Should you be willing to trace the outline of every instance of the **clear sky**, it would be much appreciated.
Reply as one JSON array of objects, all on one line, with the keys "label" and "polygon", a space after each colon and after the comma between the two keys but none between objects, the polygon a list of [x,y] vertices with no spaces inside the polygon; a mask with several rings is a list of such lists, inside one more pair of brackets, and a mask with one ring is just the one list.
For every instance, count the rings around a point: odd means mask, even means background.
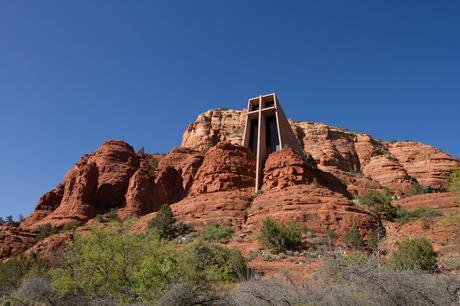
[{"label": "clear sky", "polygon": [[244,108],[249,97],[276,91],[288,116],[294,119],[323,122],[370,134],[384,140],[416,140],[439,147],[453,155],[460,156],[459,125],[460,95],[460,1],[400,1],[250,1],[246,0],[176,1],[101,1],[97,0],[61,1],[14,1],[0,0],[0,216],[26,214],[32,211],[40,195],[53,188],[84,153],[90,153],[106,140],[116,138],[125,140],[137,149],[144,145],[146,152],[166,152],[180,143],[183,130],[202,112],[214,107]]}]

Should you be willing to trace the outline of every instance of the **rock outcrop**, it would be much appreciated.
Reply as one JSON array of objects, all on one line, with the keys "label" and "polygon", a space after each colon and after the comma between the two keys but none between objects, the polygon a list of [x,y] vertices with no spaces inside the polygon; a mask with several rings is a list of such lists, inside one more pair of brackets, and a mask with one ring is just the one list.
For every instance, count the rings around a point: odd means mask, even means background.
[{"label": "rock outcrop", "polygon": [[317,233],[323,233],[328,229],[334,231],[340,239],[354,226],[358,227],[365,237],[368,230],[377,228],[377,220],[372,216],[356,206],[352,203],[344,185],[336,178],[313,167],[299,156],[291,149],[284,149],[270,155],[266,162],[264,174],[263,194],[255,197],[252,204],[249,208],[246,227],[257,227],[267,217],[287,223],[294,223],[307,226]]},{"label": "rock outcrop", "polygon": [[196,174],[203,161],[203,154],[193,150],[179,147],[174,149],[160,160],[156,174],[156,178],[153,197],[155,202],[155,210],[157,210],[164,204],[169,204],[177,202],[186,197],[193,183]]},{"label": "rock outcrop", "polygon": [[0,225],[0,260],[8,257],[13,256],[26,250],[31,247],[35,244],[35,234],[31,231],[27,229],[20,228],[12,225]]},{"label": "rock outcrop", "polygon": [[[68,173],[58,186],[41,197],[34,212],[17,226],[0,224],[0,260],[24,251],[49,253],[61,249],[72,237],[72,233],[61,233],[37,242],[35,238],[39,228],[45,224],[60,226],[72,221],[89,222],[97,215],[116,209],[119,217],[140,216],[138,228],[143,230],[163,204],[170,204],[177,220],[201,227],[214,223],[233,226],[245,243],[252,241],[262,220],[268,218],[307,226],[320,236],[327,230],[333,230],[341,240],[355,225],[365,238],[369,230],[376,230],[380,225],[374,217],[353,203],[352,197],[373,190],[389,190],[403,197],[415,182],[438,192],[445,185],[453,168],[459,166],[459,161],[438,149],[415,142],[386,142],[375,139],[368,135],[317,123],[289,121],[306,154],[302,156],[287,148],[269,155],[265,162],[262,192],[254,194],[255,170],[255,158],[249,149],[240,146],[244,127],[245,111],[215,109],[198,116],[197,121],[191,124],[184,134],[181,147],[175,148],[164,156],[136,153],[131,146],[120,140],[107,141],[93,153],[83,156]],[[443,217],[438,217],[428,229],[421,219],[401,225],[390,222],[385,225],[390,241],[397,241],[408,235],[426,235],[435,242],[439,235],[437,249],[458,248],[456,236],[460,231],[455,222],[446,227]],[[410,209],[424,206],[460,216],[454,195],[447,193],[435,193],[403,198],[393,203]]]},{"label": "rock outcrop", "polygon": [[234,145],[228,142],[222,142],[213,147],[207,152],[202,165],[198,171],[191,189],[191,194],[199,194],[233,190],[242,188],[253,187],[255,183],[255,158],[249,149],[238,145]]},{"label": "rock outcrop", "polygon": [[[406,193],[412,184],[416,182],[427,188],[438,189],[444,187],[453,168],[460,164],[458,160],[436,148],[415,142],[388,142],[377,140],[366,134],[354,132],[320,123],[295,121],[290,120],[291,126],[305,152],[311,154],[318,164],[318,168],[334,175],[349,183],[349,192],[356,194],[370,188],[378,189],[389,188],[400,194]],[[241,143],[244,126],[245,111],[215,109],[199,115],[196,121],[190,125],[183,136],[182,146],[202,150],[206,150],[222,139],[235,143]]]},{"label": "rock outcrop", "polygon": [[397,159],[407,172],[411,176],[417,180],[419,184],[425,187],[429,187],[435,189],[439,189],[445,187],[447,181],[448,181],[451,171],[460,164],[458,160],[438,149],[421,143],[409,141],[405,141],[403,142],[398,142],[388,143],[387,146],[390,153]]},{"label": "rock outcrop", "polygon": [[245,120],[246,111],[222,109],[214,109],[201,114],[197,117],[196,121],[190,124],[184,133],[181,146],[184,147],[200,151],[205,151],[219,142],[226,141],[236,144],[241,144]]}]

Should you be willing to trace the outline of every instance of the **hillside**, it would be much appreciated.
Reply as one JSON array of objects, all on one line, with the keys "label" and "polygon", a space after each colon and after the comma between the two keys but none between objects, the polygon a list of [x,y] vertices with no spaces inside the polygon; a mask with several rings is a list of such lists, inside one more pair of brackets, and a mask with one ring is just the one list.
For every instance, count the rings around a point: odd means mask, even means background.
[{"label": "hillside", "polygon": [[[316,161],[304,160],[288,148],[271,154],[265,164],[262,192],[255,195],[253,189],[255,174],[255,159],[248,149],[239,146],[242,136],[245,111],[214,109],[201,114],[184,132],[181,146],[162,156],[137,152],[128,144],[120,140],[109,140],[92,153],[83,156],[65,176],[60,184],[40,198],[33,213],[19,224],[5,224],[0,226],[0,258],[4,259],[22,252],[48,254],[59,250],[72,239],[73,231],[60,233],[37,242],[39,231],[46,223],[58,228],[74,221],[81,225],[76,231],[85,230],[87,224],[93,224],[96,217],[115,212],[121,218],[132,216],[137,218],[135,229],[145,231],[149,223],[163,204],[170,204],[177,220],[191,225],[199,230],[207,225],[216,223],[233,227],[236,232],[227,244],[248,256],[264,249],[256,239],[260,225],[267,218],[307,227],[316,235],[308,243],[315,244],[317,239],[332,231],[337,237],[336,245],[343,245],[346,236],[355,226],[366,241],[370,231],[379,232],[386,236],[389,249],[405,237],[427,236],[437,250],[445,254],[458,251],[458,227],[446,222],[445,217],[438,215],[429,220],[428,226],[420,219],[399,223],[393,220],[380,220],[373,212],[357,203],[356,198],[372,190],[380,191],[389,190],[398,199],[392,204],[408,208],[427,207],[456,216],[460,212],[454,195],[443,191],[453,170],[460,162],[439,149],[415,141],[389,142],[378,140],[367,134],[357,133],[319,123],[290,121],[291,126],[303,148]],[[292,268],[300,280],[315,269],[315,263],[304,262],[297,253],[296,260],[263,261],[259,256],[252,259],[249,265],[269,275],[275,275],[282,268]],[[414,185],[434,193],[420,195],[409,195]],[[300,266],[295,261],[300,260],[305,263]]]}]

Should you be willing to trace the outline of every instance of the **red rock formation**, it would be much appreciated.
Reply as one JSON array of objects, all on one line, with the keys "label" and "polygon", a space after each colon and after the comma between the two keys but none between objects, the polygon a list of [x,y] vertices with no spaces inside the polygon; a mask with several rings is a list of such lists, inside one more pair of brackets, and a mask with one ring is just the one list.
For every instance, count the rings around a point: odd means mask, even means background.
[{"label": "red rock formation", "polygon": [[[258,227],[265,218],[270,218],[288,223],[302,224],[314,229],[318,233],[323,233],[327,229],[333,230],[339,237],[343,237],[355,224],[365,236],[368,229],[377,228],[377,222],[374,217],[354,205],[346,196],[347,194],[345,188],[340,189],[340,182],[335,177],[327,176],[321,171],[313,169],[290,149],[285,149],[270,155],[266,162],[264,174],[263,194],[256,197],[248,210],[248,218],[245,225],[247,228]],[[317,177],[319,183],[313,183],[313,177]],[[342,191],[346,195],[333,191]]]},{"label": "red rock formation", "polygon": [[197,173],[188,197],[177,203],[171,206],[178,220],[200,227],[213,223],[231,225],[237,227],[241,227],[245,220],[245,211],[250,203],[255,181],[255,159],[248,149],[226,142],[218,144],[208,151],[205,157],[202,165]]},{"label": "red rock formation", "polygon": [[139,167],[131,178],[130,177],[128,188],[125,197],[125,206],[118,213],[121,217],[142,215],[156,210],[153,194],[155,183],[154,184],[155,174],[150,161],[153,157],[148,158],[144,156],[144,157],[141,161]]},{"label": "red rock formation", "polygon": [[35,244],[35,234],[31,231],[27,229],[17,227],[10,225],[0,225],[0,260],[17,254],[26,250]]},{"label": "red rock formation", "polygon": [[197,117],[196,121],[190,124],[184,134],[181,146],[184,147],[200,151],[205,151],[219,142],[225,140],[235,144],[241,144],[246,111],[215,109],[201,114]]},{"label": "red rock formation", "polygon": [[316,187],[312,185],[299,185],[286,188],[282,190],[270,190],[255,198],[248,211],[248,218],[245,226],[250,228],[254,227],[258,228],[261,223],[265,218],[269,218],[288,223],[294,223],[307,226],[314,229],[315,233],[324,233],[326,229],[333,230],[339,237],[343,237],[355,225],[359,228],[362,234],[366,235],[367,230],[377,228],[377,221],[373,217],[357,207],[349,200],[341,194],[335,193],[323,187]]},{"label": "red rock formation", "polygon": [[459,165],[458,160],[436,148],[416,142],[405,141],[407,142],[396,142],[387,144],[388,149],[394,157],[398,159],[401,164],[410,176],[414,177],[422,186],[437,189],[445,187],[452,170]]},{"label": "red rock formation", "polygon": [[376,156],[370,159],[370,160],[364,167],[362,172],[366,176],[376,181],[385,187],[391,190],[398,192],[406,192],[410,190],[412,186],[416,181],[408,175],[405,169],[400,165],[398,160],[389,157],[383,156]]},{"label": "red rock formation", "polygon": [[225,191],[249,187],[254,187],[255,181],[255,159],[249,149],[226,142],[223,142],[210,149],[206,155],[202,165],[198,171],[194,182],[191,189],[191,193],[195,194],[216,192],[221,191]]},{"label": "red rock formation", "polygon": [[[345,181],[350,181],[350,193],[359,194],[370,187],[378,189],[388,187],[398,193],[406,192],[411,183],[417,181],[424,186],[437,189],[445,185],[452,169],[460,163],[452,157],[438,149],[415,142],[400,142],[388,143],[374,139],[368,134],[356,133],[324,124],[308,122],[289,121],[305,151],[311,154],[318,163],[318,167],[323,170],[339,176]],[[225,110],[213,110],[200,115],[195,122],[190,125],[184,134],[182,144],[185,147],[204,149],[216,144],[222,137],[234,143],[241,143],[245,111]]]},{"label": "red rock formation", "polygon": [[127,191],[130,178],[139,167],[140,157],[134,152],[132,147],[122,141],[112,140],[105,143],[93,153],[85,156],[79,160],[73,169],[67,174],[63,183],[64,189],[61,201],[56,209],[38,222],[30,226],[36,227],[42,224],[49,223],[56,225],[61,225],[72,220],[85,221],[95,216],[97,213],[104,212],[112,208],[117,208],[125,206],[125,195]]},{"label": "red rock formation", "polygon": [[28,227],[39,221],[47,216],[53,212],[61,203],[64,192],[64,184],[59,184],[56,188],[48,192],[41,197],[40,198],[38,203],[35,208],[34,212],[21,222],[21,227]]},{"label": "red rock formation", "polygon": [[177,220],[183,222],[193,225],[195,227],[203,227],[213,223],[241,228],[245,221],[246,215],[245,211],[249,206],[251,201],[251,197],[253,189],[250,189],[237,191],[233,190],[201,194],[195,196],[191,196],[171,206],[175,215]]},{"label": "red rock formation", "polygon": [[172,151],[162,158],[158,165],[153,197],[154,199],[154,211],[159,209],[164,204],[169,204],[177,202],[184,198],[188,194],[193,182],[194,177],[203,161],[203,155],[196,151],[179,147],[172,150]]},{"label": "red rock formation", "polygon": [[459,203],[460,197],[453,193],[445,192],[443,193],[432,193],[416,195],[402,198],[403,199],[393,201],[393,206],[401,206],[411,210],[422,207],[427,207],[442,211],[443,212],[451,212],[460,213]]},{"label": "red rock formation", "polygon": [[26,251],[25,254],[34,254],[32,253],[40,254],[47,257],[52,258],[52,256],[59,253],[63,251],[64,249],[73,238],[73,232],[69,231],[67,232],[62,232],[51,236],[39,241]]}]

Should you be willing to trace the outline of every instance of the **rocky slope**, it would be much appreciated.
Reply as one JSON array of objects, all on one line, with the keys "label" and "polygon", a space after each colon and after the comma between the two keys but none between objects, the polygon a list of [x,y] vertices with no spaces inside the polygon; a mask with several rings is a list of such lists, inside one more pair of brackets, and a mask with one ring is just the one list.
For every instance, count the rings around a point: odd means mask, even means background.
[{"label": "rocky slope", "polygon": [[[407,141],[397,142],[388,142],[377,140],[366,134],[353,132],[319,123],[291,121],[290,124],[298,139],[306,152],[310,153],[317,162],[319,168],[335,175],[351,181],[358,176],[364,176],[366,182],[357,182],[355,188],[350,189],[355,193],[359,193],[361,185],[365,183],[365,190],[370,185],[376,187],[387,188],[400,193],[408,192],[413,182],[417,182],[426,188],[439,189],[444,186],[453,168],[459,164],[458,160],[436,148],[416,142]],[[212,146],[219,141],[224,140],[234,143],[241,143],[244,126],[245,111],[215,109],[204,113],[197,117],[196,121],[190,124],[183,136],[182,146],[203,151]]]},{"label": "rocky slope", "polygon": [[[178,221],[189,223],[198,228],[213,223],[232,225],[237,231],[236,236],[253,246],[260,222],[268,217],[285,222],[293,222],[309,228],[320,236],[330,229],[337,234],[340,243],[346,233],[355,225],[365,238],[367,233],[380,227],[375,217],[353,203],[353,197],[371,189],[380,190],[387,188],[402,196],[415,183],[437,190],[445,185],[452,169],[459,164],[457,160],[438,149],[415,142],[387,142],[376,140],[369,136],[317,123],[291,121],[291,125],[304,149],[315,159],[316,163],[287,149],[271,154],[265,163],[262,193],[255,194],[253,189],[255,177],[255,159],[249,150],[240,146],[244,125],[244,111],[228,110],[212,110],[200,115],[184,132],[182,145],[163,156],[135,152],[131,146],[120,140],[108,141],[95,151],[82,157],[68,173],[60,184],[40,198],[33,213],[18,226],[6,225],[0,226],[0,260],[24,251],[49,253],[61,248],[72,237],[72,233],[61,233],[38,242],[34,239],[41,226],[48,224],[59,226],[74,221],[85,223],[99,214],[103,214],[115,209],[120,217],[135,216],[140,217],[136,228],[143,230],[163,204],[170,204]],[[404,198],[396,204],[413,208],[421,205],[459,213],[452,196],[445,193]],[[400,226],[385,224],[390,241],[396,241],[411,231],[419,233],[417,222]],[[439,218],[430,237],[436,241],[437,234],[448,237],[450,232],[441,233],[443,221]],[[454,240],[444,239],[442,248],[455,247]]]}]

